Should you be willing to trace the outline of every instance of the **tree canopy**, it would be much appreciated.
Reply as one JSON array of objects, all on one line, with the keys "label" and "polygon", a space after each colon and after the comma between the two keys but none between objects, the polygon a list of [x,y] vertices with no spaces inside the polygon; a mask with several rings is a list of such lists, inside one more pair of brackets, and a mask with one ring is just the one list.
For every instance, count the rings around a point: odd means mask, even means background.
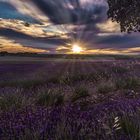
[{"label": "tree canopy", "polygon": [[109,9],[107,15],[108,13],[108,18],[111,18],[112,21],[115,21],[119,23],[120,24],[121,32],[129,32],[127,33],[136,32],[140,32],[140,0],[106,0],[108,1]]}]

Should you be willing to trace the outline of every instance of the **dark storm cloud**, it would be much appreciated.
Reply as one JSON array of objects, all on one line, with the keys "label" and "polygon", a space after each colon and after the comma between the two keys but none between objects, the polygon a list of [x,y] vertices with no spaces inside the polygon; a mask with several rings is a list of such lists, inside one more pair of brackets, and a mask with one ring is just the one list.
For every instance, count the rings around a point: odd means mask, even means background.
[{"label": "dark storm cloud", "polygon": [[131,39],[133,39],[137,41],[136,39],[130,36],[126,35],[122,36],[124,35],[110,35],[108,36],[102,36],[98,37],[98,40],[97,38],[96,43],[100,44],[98,43],[107,44],[119,44],[122,43],[120,44],[124,43],[123,44],[127,42],[131,42]]},{"label": "dark storm cloud", "polygon": [[140,46],[140,36],[138,35],[133,34],[129,35],[130,34],[123,34],[125,35],[121,34],[115,35],[110,34],[112,35],[102,36],[96,36],[95,43],[98,44],[108,45],[108,48],[110,45],[113,49],[114,47],[119,48],[128,48],[133,47]]},{"label": "dark storm cloud", "polygon": [[35,19],[32,18],[32,17],[25,15],[22,14],[17,11],[16,8],[9,3],[7,2],[0,1],[0,18],[7,19],[17,19],[22,20],[33,23],[41,23]]},{"label": "dark storm cloud", "polygon": [[[97,48],[103,48],[101,49],[106,48],[106,49],[108,48],[119,49],[132,48],[138,46],[139,48],[140,44],[140,37],[135,35],[109,35],[107,36],[94,36],[94,41],[91,41],[90,44],[96,44]],[[92,46],[91,47],[92,49]]]},{"label": "dark storm cloud", "polygon": [[68,1],[62,0],[32,0],[45,14],[49,17],[50,21],[56,24],[65,24],[69,23],[78,24],[87,24],[92,23],[94,24],[102,20],[104,18],[100,15],[103,15],[104,11],[105,11],[106,7],[102,5],[101,6],[97,5],[93,5],[93,7],[91,8],[87,8],[89,7],[84,8],[81,6],[80,5],[80,1],[78,0],[66,0]]}]

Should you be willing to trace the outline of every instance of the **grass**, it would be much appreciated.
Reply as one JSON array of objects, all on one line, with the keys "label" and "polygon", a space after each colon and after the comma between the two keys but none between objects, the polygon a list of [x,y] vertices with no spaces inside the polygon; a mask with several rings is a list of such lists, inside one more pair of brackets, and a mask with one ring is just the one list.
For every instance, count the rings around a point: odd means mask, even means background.
[{"label": "grass", "polygon": [[71,76],[68,72],[67,74],[62,76],[59,81],[60,84],[68,85],[72,85],[78,82],[85,81],[83,80],[88,80],[88,74],[84,74],[76,73],[72,75]]},{"label": "grass", "polygon": [[19,92],[15,93],[6,93],[0,96],[0,109],[3,110],[11,110],[15,109],[17,110],[23,108],[25,108],[27,106],[33,105],[31,104],[33,103],[31,99],[26,97],[27,96],[23,95]]},{"label": "grass", "polygon": [[59,81],[60,84],[64,84],[65,85],[66,84],[67,85],[71,84],[72,80],[71,82],[71,78],[69,74],[70,73],[67,73],[61,77]]},{"label": "grass", "polygon": [[46,91],[42,92],[44,93],[39,93],[37,97],[35,102],[37,102],[34,104],[38,105],[43,106],[58,106],[63,104],[64,102],[64,95],[58,91],[57,92],[52,90],[48,90]]},{"label": "grass", "polygon": [[19,79],[17,80],[12,80],[8,81],[0,82],[0,87],[7,87],[5,86],[10,87],[20,87],[26,89],[33,87],[36,87],[45,83],[45,80],[41,79],[21,79],[23,80]]},{"label": "grass", "polygon": [[90,96],[87,88],[85,87],[76,87],[72,96],[71,99],[72,102],[76,102],[76,101],[81,99],[85,99],[85,98]]},{"label": "grass", "polygon": [[126,117],[124,117],[120,119],[120,123],[121,129],[124,133],[126,135],[131,139],[139,140],[140,138],[140,128],[139,123],[135,122],[134,123],[134,119],[133,121],[130,117],[129,119],[126,115]]},{"label": "grass", "polygon": [[113,82],[111,81],[103,81],[105,82],[101,82],[97,87],[97,91],[98,93],[107,94],[107,93],[115,91],[116,88]]},{"label": "grass", "polygon": [[117,74],[123,74],[129,72],[129,69],[123,66],[114,66],[111,68],[112,72],[113,72]]},{"label": "grass", "polygon": [[124,78],[122,79],[123,78],[118,78],[116,82],[116,87],[119,89],[128,89],[135,90],[139,88],[140,86],[140,79],[136,77],[128,77]]},{"label": "grass", "polygon": [[24,134],[24,136],[20,137],[20,140],[39,140],[40,139],[40,135],[39,132],[31,132],[31,131],[27,129]]}]

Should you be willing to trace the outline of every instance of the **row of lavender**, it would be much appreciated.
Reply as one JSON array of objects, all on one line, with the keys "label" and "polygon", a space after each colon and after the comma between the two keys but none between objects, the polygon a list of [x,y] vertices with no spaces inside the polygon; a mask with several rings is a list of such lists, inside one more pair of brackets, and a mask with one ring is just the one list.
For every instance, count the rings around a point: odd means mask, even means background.
[{"label": "row of lavender", "polygon": [[102,62],[82,61],[78,60],[66,61],[61,60],[63,61],[49,61],[38,63],[39,62],[33,63],[25,63],[19,64],[21,63],[9,64],[0,64],[0,85],[3,86],[12,86],[10,85],[17,86],[24,86],[24,82],[25,84],[26,82],[35,84],[35,86],[40,83],[41,85],[47,83],[56,83],[60,84],[61,81],[67,84],[67,83],[70,78],[71,82],[72,83],[76,81],[86,80],[90,81],[103,80],[103,79],[107,80],[112,79],[110,80],[120,77],[139,77],[140,75],[139,70],[140,68],[139,61],[116,61]]},{"label": "row of lavender", "polygon": [[124,60],[120,61],[109,61],[101,62],[82,60],[65,60],[63,61],[49,61],[38,63],[39,62],[18,64],[20,63],[12,64],[0,64],[0,139],[13,139],[26,140],[30,139],[43,140],[107,140],[136,140],[140,139],[140,126],[139,122],[140,116],[140,99],[139,101],[140,93],[140,64],[138,60],[134,61],[128,61]]},{"label": "row of lavender", "polygon": [[140,100],[130,100],[120,99],[119,101],[115,101],[104,103],[90,107],[84,110],[79,106],[70,105],[64,106],[46,108],[40,107],[28,107],[22,110],[18,111],[15,110],[7,112],[2,112],[0,119],[0,138],[3,139],[28,139],[33,140],[31,139],[54,140],[94,140],[92,139],[101,140],[136,140],[140,139],[140,133],[139,135],[140,125],[140,109],[139,111],[140,104]]}]

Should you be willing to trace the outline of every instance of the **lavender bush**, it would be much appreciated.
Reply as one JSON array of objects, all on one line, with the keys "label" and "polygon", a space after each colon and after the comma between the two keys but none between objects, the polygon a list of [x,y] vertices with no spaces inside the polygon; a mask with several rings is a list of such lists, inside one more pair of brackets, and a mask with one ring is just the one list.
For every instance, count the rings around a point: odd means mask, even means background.
[{"label": "lavender bush", "polygon": [[53,61],[40,62],[30,62],[7,64],[0,64],[0,139],[5,140],[60,140],[139,140],[140,138],[140,87],[140,64],[139,60],[117,60],[104,62],[100,61],[99,62],[88,60],[62,60],[57,61],[51,60]]}]

